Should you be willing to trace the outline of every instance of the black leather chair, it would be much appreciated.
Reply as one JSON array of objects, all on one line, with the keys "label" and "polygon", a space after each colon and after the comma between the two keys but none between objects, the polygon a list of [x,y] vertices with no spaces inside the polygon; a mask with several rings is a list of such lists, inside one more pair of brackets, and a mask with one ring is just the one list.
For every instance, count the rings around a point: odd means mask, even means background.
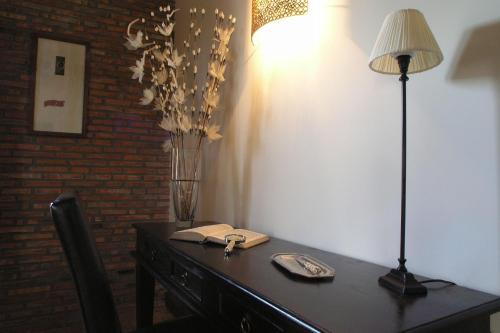
[{"label": "black leather chair", "polygon": [[[71,270],[78,293],[85,326],[88,333],[122,333],[110,287],[101,258],[96,248],[95,241],[77,198],[74,193],[63,193],[50,206],[50,211]],[[140,332],[166,332],[170,333],[183,332],[202,332],[200,321],[194,317],[190,316],[181,319],[165,322]]]}]

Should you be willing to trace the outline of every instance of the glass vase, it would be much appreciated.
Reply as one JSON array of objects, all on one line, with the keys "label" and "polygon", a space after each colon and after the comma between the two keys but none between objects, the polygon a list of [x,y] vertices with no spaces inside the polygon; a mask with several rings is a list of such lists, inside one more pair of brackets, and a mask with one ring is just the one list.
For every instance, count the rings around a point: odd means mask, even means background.
[{"label": "glass vase", "polygon": [[171,181],[172,185],[172,192],[175,216],[176,216],[176,226],[180,228],[191,228],[195,217],[198,199],[199,186],[201,175],[201,149],[194,149],[172,148],[172,177]]}]

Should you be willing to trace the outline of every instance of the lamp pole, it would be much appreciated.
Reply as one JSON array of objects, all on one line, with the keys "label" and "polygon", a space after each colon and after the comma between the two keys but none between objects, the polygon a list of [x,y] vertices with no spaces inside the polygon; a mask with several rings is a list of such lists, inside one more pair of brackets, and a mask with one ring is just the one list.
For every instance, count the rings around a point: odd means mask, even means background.
[{"label": "lamp pole", "polygon": [[405,265],[406,261],[405,254],[406,209],[406,133],[407,129],[406,124],[406,83],[409,79],[407,75],[409,66],[411,59],[411,55],[398,55],[397,59],[401,75],[399,79],[402,84],[402,172],[401,195],[401,217],[400,252],[399,265],[397,269],[393,269],[386,275],[379,278],[379,283],[383,286],[392,290],[402,295],[425,295],[427,291],[426,287],[416,280],[413,274],[408,271]]},{"label": "lamp pole", "polygon": [[407,272],[405,265],[406,260],[405,257],[405,242],[406,220],[406,134],[407,130],[406,123],[406,83],[409,79],[407,75],[408,69],[411,59],[411,55],[401,55],[397,57],[401,75],[399,79],[402,84],[402,169],[401,192],[401,217],[400,254],[398,271]]}]

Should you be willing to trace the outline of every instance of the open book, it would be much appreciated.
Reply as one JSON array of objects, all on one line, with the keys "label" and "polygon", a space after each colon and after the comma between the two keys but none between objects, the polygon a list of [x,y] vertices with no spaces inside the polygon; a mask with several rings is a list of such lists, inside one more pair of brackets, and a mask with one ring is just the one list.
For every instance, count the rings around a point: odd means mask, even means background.
[{"label": "open book", "polygon": [[262,243],[270,239],[268,236],[263,234],[243,229],[235,229],[231,226],[227,224],[214,224],[216,225],[211,225],[178,231],[174,232],[170,237],[171,239],[200,242],[211,242],[226,245],[225,236],[231,234],[236,234],[245,236],[246,239],[244,243],[236,244],[235,247],[246,249]]}]

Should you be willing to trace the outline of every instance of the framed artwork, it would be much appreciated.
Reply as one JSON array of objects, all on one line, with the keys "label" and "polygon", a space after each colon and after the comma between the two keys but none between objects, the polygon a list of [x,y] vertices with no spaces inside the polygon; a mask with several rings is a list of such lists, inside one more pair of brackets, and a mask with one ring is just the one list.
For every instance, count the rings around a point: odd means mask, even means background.
[{"label": "framed artwork", "polygon": [[33,58],[32,101],[33,106],[32,129],[34,133],[39,134],[73,136],[83,136],[85,132],[85,122],[87,95],[88,64],[88,46],[86,42],[78,41],[47,35],[37,34],[33,36],[34,44]]}]

